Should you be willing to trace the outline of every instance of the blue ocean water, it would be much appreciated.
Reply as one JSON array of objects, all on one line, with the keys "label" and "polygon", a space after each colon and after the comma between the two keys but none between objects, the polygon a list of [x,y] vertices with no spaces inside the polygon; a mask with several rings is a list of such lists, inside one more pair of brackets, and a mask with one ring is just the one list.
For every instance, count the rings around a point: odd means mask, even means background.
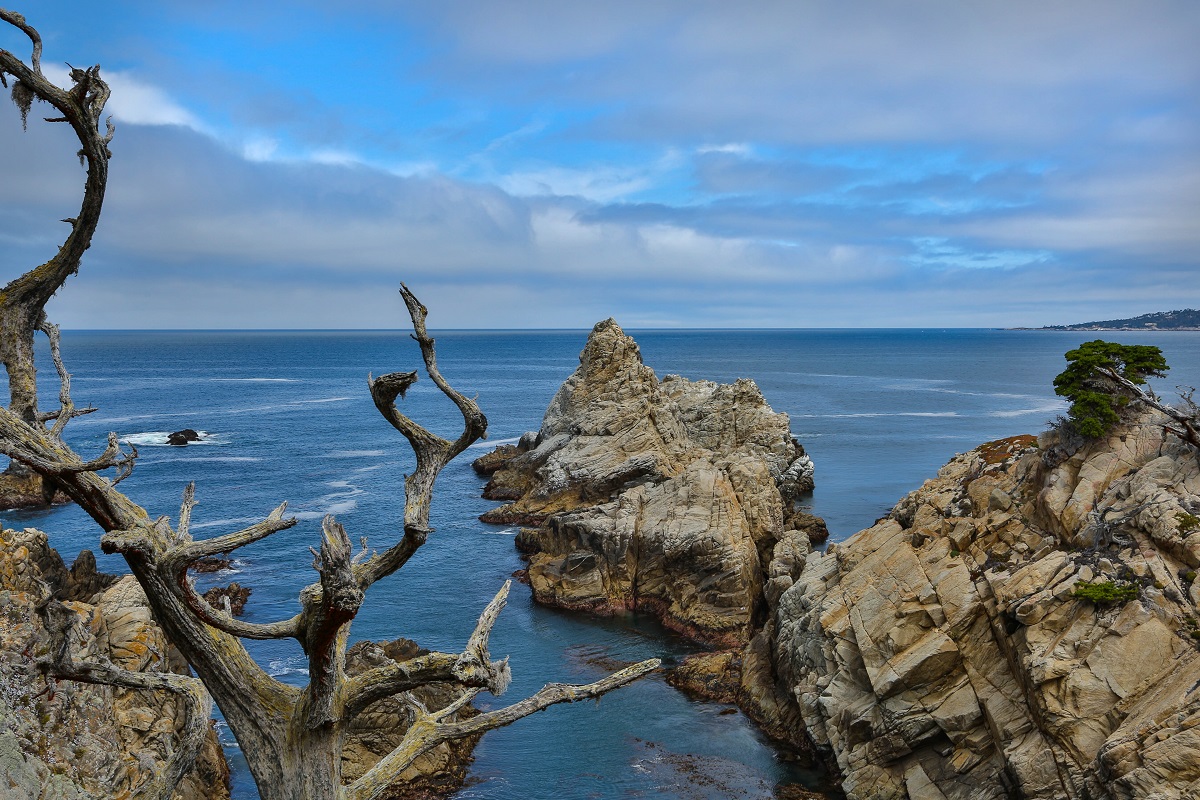
[{"label": "blue ocean water", "polygon": [[[406,442],[377,415],[366,389],[366,374],[419,368],[419,352],[406,332],[66,332],[63,344],[77,403],[101,409],[70,424],[67,439],[83,454],[98,453],[111,429],[140,446],[139,466],[121,488],[152,513],[176,516],[183,486],[196,481],[195,535],[216,535],[246,526],[284,500],[301,524],[238,552],[235,573],[217,574],[215,581],[237,580],[254,588],[246,619],[265,622],[295,614],[297,591],[314,578],[308,547],[318,541],[321,516],[334,512],[354,537],[380,549],[396,539],[401,519],[403,474],[413,468]],[[827,519],[835,541],[871,524],[951,457],[989,439],[1039,431],[1066,406],[1051,391],[1064,351],[1099,334],[972,330],[654,331],[631,331],[655,371],[722,381],[753,377],[775,409],[790,414],[793,431],[815,460],[817,489],[805,503]],[[744,718],[720,704],[690,701],[655,676],[590,704],[554,708],[484,737],[461,798],[769,798],[778,783],[820,781],[775,750]],[[432,649],[460,650],[481,609],[520,563],[512,544],[513,529],[483,525],[476,517],[494,504],[478,498],[483,482],[470,468],[469,459],[538,425],[547,402],[574,368],[587,331],[453,332],[437,333],[439,363],[450,382],[478,399],[490,421],[491,438],[448,467],[439,480],[432,517],[437,532],[404,570],[373,588],[353,630],[353,639],[409,637]],[[672,663],[696,648],[641,617],[601,619],[536,607],[518,584],[491,640],[493,654],[510,654],[515,683],[503,701],[517,700],[549,681],[583,682],[597,678],[615,664],[657,656]],[[0,513],[5,527],[43,527],[69,562],[82,548],[96,549],[100,531],[78,508]],[[1200,333],[1103,333],[1104,339],[1161,346],[1174,370],[1154,387],[1162,393],[1200,381]],[[445,436],[457,434],[458,413],[424,377],[403,401],[407,413]],[[304,682],[304,659],[294,643],[249,643],[261,664],[282,680]],[[183,449],[165,446],[165,433],[187,427],[207,431],[211,438]],[[226,730],[235,772],[235,798],[258,796]],[[45,407],[53,407],[57,390],[48,361],[42,370]],[[125,571],[120,558],[100,556],[102,569]]]}]

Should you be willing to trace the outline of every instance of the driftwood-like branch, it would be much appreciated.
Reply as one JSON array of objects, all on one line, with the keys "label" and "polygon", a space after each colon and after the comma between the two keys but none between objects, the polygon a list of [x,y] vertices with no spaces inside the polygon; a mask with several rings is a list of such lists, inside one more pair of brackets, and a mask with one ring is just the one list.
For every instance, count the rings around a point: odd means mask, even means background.
[{"label": "driftwood-like branch", "polygon": [[41,415],[44,420],[55,419],[51,433],[61,439],[63,429],[72,418],[94,411],[94,408],[77,411],[71,395],[71,377],[65,366],[61,354],[61,337],[59,327],[43,318],[39,329],[47,336],[53,361],[60,380],[60,391],[59,395],[60,409],[56,412]]},{"label": "driftwood-like branch", "polygon": [[345,693],[347,714],[351,718],[379,700],[435,682],[454,682],[469,688],[486,688],[495,696],[501,695],[508,687],[511,677],[507,659],[492,662],[488,650],[488,641],[499,614],[505,604],[512,581],[507,581],[482,613],[464,651],[457,655],[430,653],[400,662],[395,662],[360,674],[348,680]]},{"label": "driftwood-like branch", "polygon": [[651,659],[628,667],[598,681],[586,685],[548,684],[532,696],[512,705],[462,720],[447,720],[475,695],[462,696],[445,708],[429,713],[417,713],[400,745],[345,790],[345,797],[349,800],[374,800],[383,794],[400,773],[426,752],[445,742],[468,737],[511,724],[520,719],[557,704],[597,698],[608,692],[631,683],[661,666],[660,659]]},{"label": "driftwood-like branch", "polygon": [[[190,483],[185,489],[181,505],[179,525],[173,536],[168,529],[159,535],[160,540],[179,542],[174,547],[170,547],[161,558],[161,572],[170,577],[172,587],[176,594],[201,621],[230,635],[257,640],[298,638],[300,634],[300,615],[284,621],[265,624],[250,623],[237,619],[226,609],[215,609],[196,589],[188,570],[197,562],[220,553],[227,553],[294,526],[298,520],[294,518],[283,518],[287,503],[281,504],[263,521],[237,532],[204,540],[192,541],[189,533],[191,512],[195,504],[194,483]],[[112,544],[118,541],[112,533],[104,539]]]},{"label": "driftwood-like branch", "polygon": [[403,283],[401,293],[413,323],[413,337],[419,344],[427,373],[439,390],[455,403],[463,417],[464,426],[459,438],[451,442],[429,431],[399,411],[395,403],[417,379],[416,372],[387,374],[379,377],[367,376],[373,401],[383,417],[407,438],[416,455],[416,470],[405,479],[404,536],[400,542],[356,568],[359,584],[365,588],[399,569],[424,542],[429,530],[429,515],[434,483],[442,468],[475,441],[486,438],[487,420],[475,402],[451,387],[441,374],[436,361],[435,340],[428,335],[426,324],[427,310]]},{"label": "driftwood-like branch", "polygon": [[64,413],[44,418],[38,413],[33,338],[44,322],[44,307],[50,298],[78,268],[97,227],[105,193],[113,130],[110,119],[106,124],[107,134],[100,133],[100,121],[111,91],[100,75],[100,66],[70,70],[71,88],[62,88],[49,81],[41,70],[42,42],[40,35],[19,13],[0,8],[0,20],[20,30],[33,44],[29,65],[7,50],[0,49],[0,81],[8,86],[7,76],[14,78],[10,91],[25,124],[33,101],[44,101],[56,109],[59,118],[70,124],[80,144],[79,157],[87,172],[80,211],[72,218],[70,233],[53,257],[9,282],[0,292],[0,359],[7,370],[11,411],[30,424],[54,421],[58,433],[72,414]]},{"label": "driftwood-like branch", "polygon": [[38,31],[28,24],[23,16],[16,12],[0,9],[0,20],[7,22],[20,30],[32,41],[32,51],[30,61],[33,71],[37,76],[42,74],[40,62],[43,48],[42,40]]},{"label": "driftwood-like branch", "polygon": [[335,722],[340,715],[337,705],[341,699],[340,688],[345,679],[345,651],[349,625],[362,605],[365,593],[356,581],[351,563],[353,550],[350,540],[343,527],[328,515],[322,521],[322,543],[320,551],[314,551],[314,566],[320,574],[320,593],[318,597],[313,586],[306,589],[302,643],[309,658],[309,703],[306,726],[314,728]]},{"label": "driftwood-like branch", "polygon": [[0,453],[29,466],[45,476],[52,477],[59,477],[87,472],[98,472],[115,467],[119,471],[110,484],[114,486],[130,474],[138,454],[135,446],[130,445],[131,452],[127,454],[121,451],[119,441],[115,433],[109,433],[107,449],[97,458],[84,462],[71,451],[69,459],[46,458],[23,446],[23,442],[10,440],[6,437],[0,437]]},{"label": "driftwood-like branch", "polygon": [[67,680],[134,690],[167,691],[177,695],[184,701],[185,723],[178,735],[177,745],[163,768],[130,796],[139,800],[169,800],[182,777],[193,768],[205,742],[213,705],[212,699],[201,681],[189,676],[163,672],[139,672],[122,669],[111,664],[73,661],[70,651],[69,632],[76,615],[67,607],[55,600],[50,600],[40,609],[52,638],[51,656],[38,660],[36,668],[49,678]]},{"label": "driftwood-like branch", "polygon": [[1167,431],[1177,436],[1194,448],[1200,449],[1200,431],[1197,427],[1200,423],[1200,417],[1197,413],[1196,405],[1192,399],[1195,389],[1182,393],[1182,399],[1188,411],[1181,411],[1165,404],[1157,396],[1150,387],[1136,384],[1114,370],[1099,366],[1098,372],[1132,392],[1136,399],[1157,410],[1172,420],[1180,427],[1164,426]]}]

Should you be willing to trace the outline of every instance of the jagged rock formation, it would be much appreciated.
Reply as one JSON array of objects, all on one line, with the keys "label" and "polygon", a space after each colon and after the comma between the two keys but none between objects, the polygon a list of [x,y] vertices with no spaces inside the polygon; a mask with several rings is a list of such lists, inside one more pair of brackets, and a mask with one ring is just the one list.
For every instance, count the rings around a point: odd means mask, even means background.
[{"label": "jagged rock formation", "polygon": [[[144,596],[133,577],[118,579],[95,572],[95,559],[85,550],[69,572],[40,530],[0,531],[0,671],[0,797],[58,800],[127,796],[164,765],[176,746],[175,734],[186,712],[173,694],[131,691],[60,681],[51,686],[31,667],[33,660],[46,653],[50,640],[37,607],[52,596],[63,601],[78,617],[70,634],[76,660],[108,659],[125,670],[182,671],[187,668],[152,620]],[[228,799],[228,769],[214,731],[210,733],[200,759],[173,796],[179,800]]]},{"label": "jagged rock formation", "polygon": [[[1200,796],[1200,582],[1200,460],[1196,451],[1163,432],[1164,418],[1148,410],[1103,441],[1072,445],[1056,432],[996,441],[957,457],[874,526],[821,553],[807,553],[801,570],[788,572],[773,615],[773,654],[781,682],[789,688],[811,737],[835,757],[850,798],[1192,798]],[[1108,582],[1136,598],[1095,603],[1076,594]]]},{"label": "jagged rock formation", "polygon": [[[132,576],[119,577],[98,572],[93,554],[85,549],[68,570],[42,531],[0,531],[0,711],[0,799],[74,800],[129,796],[174,752],[174,732],[182,725],[184,712],[171,695],[57,681],[49,691],[45,680],[32,667],[32,661],[46,653],[50,640],[37,607],[51,597],[64,602],[79,618],[70,633],[76,661],[109,660],[127,670],[186,672],[187,666],[153,620],[142,591]],[[400,698],[392,697],[373,704],[357,719],[343,750],[344,776],[348,782],[363,774],[395,747],[409,727],[411,715]],[[386,800],[424,800],[447,795],[461,786],[479,736],[441,744],[418,759],[382,797]],[[218,800],[229,797],[229,770],[214,728],[196,765],[173,795],[176,800]],[[347,672],[352,675],[382,665],[388,659],[403,660],[422,653],[413,642],[402,639],[387,643],[359,642],[347,651]],[[453,687],[433,683],[416,691],[410,701],[441,708],[457,697]],[[469,705],[458,714],[467,718],[479,713]]]},{"label": "jagged rock formation", "polygon": [[484,496],[513,502],[483,516],[484,521],[539,526],[522,532],[519,544],[531,555],[528,578],[538,602],[590,610],[645,609],[658,614],[668,626],[705,641],[740,647],[750,639],[763,609],[764,565],[790,528],[793,501],[799,493],[812,488],[812,464],[789,432],[787,415],[772,412],[753,381],[742,379],[729,386],[670,375],[660,381],[642,361],[636,344],[612,319],[596,324],[580,357],[580,367],[562,386],[547,409],[540,432],[479,461],[478,470],[494,473]]}]

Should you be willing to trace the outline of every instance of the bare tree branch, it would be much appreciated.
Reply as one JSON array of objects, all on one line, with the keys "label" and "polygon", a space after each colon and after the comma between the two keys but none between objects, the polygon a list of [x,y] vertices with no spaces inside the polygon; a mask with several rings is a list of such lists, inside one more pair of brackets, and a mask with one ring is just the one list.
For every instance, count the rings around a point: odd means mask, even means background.
[{"label": "bare tree branch", "polygon": [[507,659],[492,662],[488,650],[488,639],[500,612],[503,608],[512,582],[508,580],[482,613],[464,651],[457,655],[433,653],[374,669],[349,679],[345,689],[347,714],[353,717],[376,701],[431,683],[453,681],[470,688],[487,688],[495,697],[503,694],[511,680]]},{"label": "bare tree branch", "polygon": [[1196,429],[1200,422],[1195,411],[1196,404],[1192,401],[1192,392],[1184,393],[1183,400],[1190,412],[1181,411],[1162,403],[1150,387],[1137,385],[1116,371],[1105,367],[1098,367],[1097,371],[1133,393],[1135,398],[1166,415],[1181,427],[1163,426],[1169,431],[1195,448],[1200,449],[1200,430]]},{"label": "bare tree branch", "polygon": [[556,704],[595,698],[644,676],[661,665],[660,659],[651,659],[628,667],[596,682],[584,685],[549,684],[532,696],[512,705],[463,720],[447,722],[447,718],[461,707],[462,697],[444,709],[426,714],[418,713],[400,745],[345,790],[346,800],[375,800],[391,785],[399,774],[422,755],[442,743],[478,734],[504,726]]},{"label": "bare tree branch", "polygon": [[416,373],[391,373],[378,378],[368,377],[371,394],[377,408],[384,417],[408,439],[415,453],[417,465],[415,471],[405,479],[404,537],[397,544],[359,566],[355,571],[363,589],[398,570],[424,542],[429,532],[429,514],[434,483],[442,468],[475,441],[486,437],[487,419],[475,402],[451,387],[441,374],[436,361],[435,340],[428,335],[426,324],[427,310],[403,283],[401,293],[409,312],[414,328],[413,337],[420,346],[427,373],[435,384],[459,409],[464,421],[463,431],[455,441],[451,442],[427,430],[399,411],[395,403],[417,379]]},{"label": "bare tree branch", "polygon": [[314,551],[314,566],[320,574],[320,592],[318,597],[313,586],[307,587],[303,601],[305,606],[302,643],[309,658],[309,691],[310,703],[306,724],[311,728],[329,724],[339,719],[339,690],[345,679],[345,651],[349,623],[357,615],[365,594],[356,581],[351,563],[353,549],[345,529],[328,514],[322,521],[323,538],[320,552]]},{"label": "bare tree branch", "polygon": [[[68,405],[50,417],[39,414],[33,336],[45,324],[44,307],[51,296],[76,272],[94,234],[103,203],[111,154],[108,147],[114,131],[109,120],[106,134],[99,133],[99,122],[111,91],[100,75],[98,65],[84,70],[71,68],[72,89],[60,88],[48,80],[41,70],[42,42],[40,35],[19,13],[0,8],[0,20],[23,32],[33,45],[29,65],[8,51],[0,48],[0,83],[8,86],[7,75],[13,76],[12,95],[26,125],[29,110],[35,100],[47,102],[70,124],[80,144],[79,157],[87,172],[80,212],[70,220],[71,232],[52,258],[11,281],[0,290],[0,360],[6,369],[10,399],[9,408],[17,417],[32,425],[41,425],[53,419],[55,432],[61,434],[62,428],[74,413]],[[5,473],[14,483],[15,496],[39,495],[44,499],[53,493],[52,487],[42,487],[26,462],[12,461]]]}]

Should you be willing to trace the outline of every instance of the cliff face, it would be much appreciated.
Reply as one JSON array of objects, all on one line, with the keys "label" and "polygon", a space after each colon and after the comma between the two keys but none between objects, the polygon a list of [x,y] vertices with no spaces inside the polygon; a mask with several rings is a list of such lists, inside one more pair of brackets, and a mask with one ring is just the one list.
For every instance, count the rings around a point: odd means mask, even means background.
[{"label": "cliff face", "polygon": [[[172,694],[153,692],[138,692],[59,681],[50,691],[42,677],[30,668],[35,659],[46,653],[50,638],[36,607],[54,594],[78,616],[70,634],[76,660],[108,659],[126,670],[181,671],[186,668],[152,619],[144,596],[132,576],[117,580],[94,573],[95,561],[86,552],[69,573],[39,530],[0,531],[0,684],[4,686],[0,709],[0,796],[62,800],[128,795],[165,764],[175,747],[175,731],[183,722],[184,709]],[[228,769],[214,731],[210,732],[202,757],[174,795],[177,800],[228,798]]]},{"label": "cliff face", "polygon": [[[957,457],[877,524],[823,553],[812,553],[774,608],[772,653],[781,683],[791,691],[811,737],[835,755],[848,796],[879,798],[1184,798],[1200,796],[1200,661],[1197,605],[1200,601],[1200,468],[1197,453],[1162,433],[1162,419],[1148,412],[1110,437],[1072,452],[1056,433],[993,442]],[[1109,581],[1127,596],[1097,603],[1075,594]]]},{"label": "cliff face", "polygon": [[484,516],[484,521],[539,525],[523,531],[518,543],[531,554],[528,576],[536,599],[547,604],[601,611],[640,608],[658,613],[667,625],[704,640],[732,645],[745,643],[753,632],[755,612],[761,609],[765,564],[784,532],[794,496],[811,486],[812,464],[789,433],[787,415],[773,413],[752,381],[742,379],[730,386],[669,376],[660,381],[642,361],[637,345],[610,319],[595,326],[580,357],[580,367],[562,386],[548,408],[540,431],[497,459],[482,459],[478,469],[496,470],[484,496],[515,501]]}]

